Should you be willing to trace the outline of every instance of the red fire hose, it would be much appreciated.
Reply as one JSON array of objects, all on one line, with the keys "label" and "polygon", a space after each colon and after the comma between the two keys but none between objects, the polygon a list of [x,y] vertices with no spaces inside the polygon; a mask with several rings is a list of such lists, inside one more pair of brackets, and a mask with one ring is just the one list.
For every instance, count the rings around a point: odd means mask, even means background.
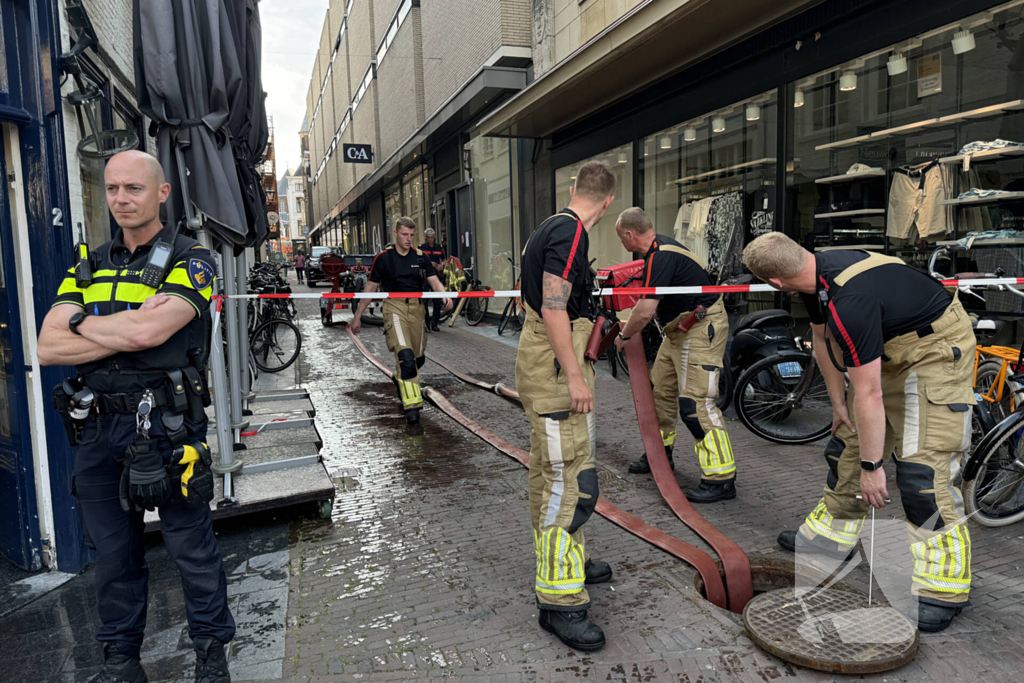
[{"label": "red fire hose", "polygon": [[[727,608],[727,599],[724,585],[714,560],[705,552],[646,524],[637,517],[618,508],[603,498],[599,498],[595,512],[631,533],[695,567],[704,581],[708,600],[723,609]],[[513,445],[470,419],[451,405],[443,395],[426,386],[422,393],[450,417],[486,442],[525,466],[529,467],[529,453]],[[390,378],[394,373],[370,352],[360,339],[345,325],[346,331],[360,352],[376,367]],[[490,386],[478,380],[453,372],[460,380],[485,388]],[[448,367],[431,358],[442,367]]]}]

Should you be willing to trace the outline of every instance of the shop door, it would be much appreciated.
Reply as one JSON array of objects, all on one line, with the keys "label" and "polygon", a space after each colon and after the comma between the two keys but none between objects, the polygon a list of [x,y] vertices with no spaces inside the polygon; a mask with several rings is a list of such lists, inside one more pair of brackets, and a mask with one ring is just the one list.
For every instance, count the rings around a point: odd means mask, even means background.
[{"label": "shop door", "polygon": [[[38,552],[33,552],[31,530],[36,528],[36,520],[31,517],[35,507],[35,489],[32,477],[33,467],[30,454],[30,433],[28,429],[25,375],[14,253],[14,243],[9,198],[10,184],[4,181],[0,196],[0,551],[8,560],[25,569],[39,569],[40,563]],[[4,135],[0,134],[0,178],[8,178]]]},{"label": "shop door", "polygon": [[475,242],[475,222],[473,188],[472,180],[462,184],[454,189],[455,199],[455,212],[454,221],[457,237],[457,249],[452,249],[451,253],[456,254],[465,266],[474,266]]}]

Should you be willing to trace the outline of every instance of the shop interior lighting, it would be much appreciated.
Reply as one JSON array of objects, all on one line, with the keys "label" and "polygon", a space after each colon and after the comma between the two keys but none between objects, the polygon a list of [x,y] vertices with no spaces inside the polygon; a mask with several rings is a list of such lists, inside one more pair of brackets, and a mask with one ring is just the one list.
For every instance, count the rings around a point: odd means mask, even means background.
[{"label": "shop interior lighting", "polygon": [[798,108],[804,106],[805,101],[804,96],[804,92],[801,90],[797,90],[795,93],[794,103],[794,107]]},{"label": "shop interior lighting", "polygon": [[855,90],[857,87],[857,76],[855,72],[851,70],[849,70],[842,73],[839,80],[839,89],[846,92]]},{"label": "shop interior lighting", "polygon": [[672,145],[671,136],[666,135],[661,138],[660,147],[662,150],[666,150],[671,149]]},{"label": "shop interior lighting", "polygon": [[618,163],[623,164],[629,163],[628,162],[628,157],[627,153],[624,151],[619,153],[618,158]]},{"label": "shop interior lighting", "polygon": [[951,43],[954,55],[960,55],[975,49],[976,45],[975,39],[973,33],[969,30],[962,30],[955,33]]},{"label": "shop interior lighting", "polygon": [[887,66],[888,76],[893,77],[904,73],[908,71],[907,57],[902,53],[893,53],[889,58],[887,62]]},{"label": "shop interior lighting", "polygon": [[696,140],[697,132],[695,128],[691,126],[684,128],[684,141],[691,142]]},{"label": "shop interior lighting", "polygon": [[760,111],[760,107],[756,104],[750,104],[746,106],[745,115],[746,121],[751,122],[760,120],[761,116]]},{"label": "shop interior lighting", "polygon": [[717,133],[726,131],[726,123],[725,118],[721,116],[718,116],[713,119],[712,124],[713,131]]}]

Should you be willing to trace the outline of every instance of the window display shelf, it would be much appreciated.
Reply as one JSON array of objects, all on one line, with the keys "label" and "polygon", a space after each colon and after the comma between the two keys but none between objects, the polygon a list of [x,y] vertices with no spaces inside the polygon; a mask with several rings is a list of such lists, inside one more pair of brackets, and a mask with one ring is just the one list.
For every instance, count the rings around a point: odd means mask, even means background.
[{"label": "window display shelf", "polygon": [[853,249],[871,251],[884,251],[884,245],[874,244],[860,244],[858,245],[836,245],[816,247],[814,252],[820,252],[847,249]]},{"label": "window display shelf", "polygon": [[879,208],[875,209],[866,209],[853,210],[815,214],[815,219],[822,218],[832,218],[858,216],[879,215],[883,215],[886,213],[886,209]]},{"label": "window display shelf", "polygon": [[940,205],[952,205],[956,206],[965,205],[973,205],[1000,202],[1001,201],[1015,201],[1024,200],[1024,191],[1018,191],[1014,192],[1007,192],[985,197],[976,197],[960,198],[940,201]]},{"label": "window display shelf", "polygon": [[830,184],[847,182],[851,182],[863,179],[885,178],[886,172],[880,169],[873,171],[865,171],[849,174],[844,174],[816,179],[815,184]]},{"label": "window display shelf", "polygon": [[[983,161],[989,161],[1018,156],[1024,156],[1024,147],[1008,147],[1010,148],[996,149],[970,154],[971,164]],[[966,155],[956,155],[958,156],[945,157],[938,160],[942,164],[957,164],[962,162]]]},{"label": "window display shelf", "polygon": [[747,162],[703,173],[682,178],[673,181],[669,181],[668,185],[675,185],[680,186],[704,181],[719,175],[767,165],[777,163],[777,158],[771,157]]},{"label": "window display shelf", "polygon": [[[973,241],[971,248],[995,247],[1024,246],[1024,238],[997,238],[993,239],[979,238]],[[958,241],[951,240],[937,241],[935,246],[954,246],[958,244]]]},{"label": "window display shelf", "polygon": [[934,126],[943,126],[969,119],[978,119],[1001,114],[1006,112],[1024,109],[1024,100],[1016,100],[1008,102],[950,115],[939,118],[928,119],[847,139],[815,146],[815,151],[820,151],[853,146],[862,142],[880,140],[896,135]]}]

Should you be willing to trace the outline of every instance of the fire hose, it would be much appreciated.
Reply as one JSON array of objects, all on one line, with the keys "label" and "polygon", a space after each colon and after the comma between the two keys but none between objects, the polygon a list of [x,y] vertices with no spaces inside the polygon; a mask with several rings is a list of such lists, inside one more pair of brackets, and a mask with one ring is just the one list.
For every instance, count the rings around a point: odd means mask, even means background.
[{"label": "fire hose", "polygon": [[[645,541],[688,563],[696,569],[703,579],[708,600],[724,609],[730,608],[724,584],[714,561],[706,552],[650,526],[635,516],[620,509],[603,498],[599,498],[595,510],[598,514]],[[429,387],[424,387],[423,395],[449,416],[481,439],[527,468],[529,465],[529,453],[503,439],[472,420],[456,408],[439,392]],[[369,362],[390,378],[394,375],[393,371],[376,358],[346,324],[345,330],[357,348]],[[462,374],[452,372],[459,379],[483,388],[493,387]],[[445,369],[450,369],[435,359],[430,359]]]}]

